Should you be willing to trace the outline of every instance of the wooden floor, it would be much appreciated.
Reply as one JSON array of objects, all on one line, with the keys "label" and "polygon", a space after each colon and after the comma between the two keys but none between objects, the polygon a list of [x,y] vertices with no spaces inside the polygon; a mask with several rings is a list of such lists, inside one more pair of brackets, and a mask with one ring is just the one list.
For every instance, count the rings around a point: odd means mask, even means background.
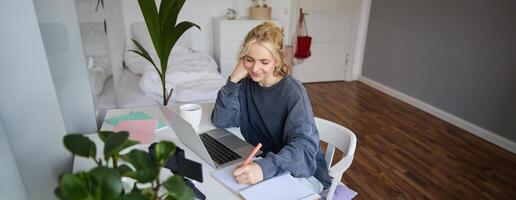
[{"label": "wooden floor", "polygon": [[358,142],[354,160],[351,166],[344,174],[342,181],[350,188],[358,192],[356,199],[516,199],[516,155],[504,150],[438,118],[376,90],[362,83],[356,82],[337,82],[305,84],[316,116],[338,123],[352,130],[357,136]]}]

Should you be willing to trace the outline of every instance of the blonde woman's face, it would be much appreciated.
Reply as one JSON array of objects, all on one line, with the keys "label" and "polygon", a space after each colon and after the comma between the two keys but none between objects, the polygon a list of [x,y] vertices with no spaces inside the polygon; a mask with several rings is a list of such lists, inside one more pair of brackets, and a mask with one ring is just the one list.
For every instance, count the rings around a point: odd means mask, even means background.
[{"label": "blonde woman's face", "polygon": [[257,43],[255,43],[250,46],[248,53],[243,58],[243,64],[253,81],[258,82],[263,82],[269,79],[274,79],[274,70],[276,63],[271,53],[264,47]]}]

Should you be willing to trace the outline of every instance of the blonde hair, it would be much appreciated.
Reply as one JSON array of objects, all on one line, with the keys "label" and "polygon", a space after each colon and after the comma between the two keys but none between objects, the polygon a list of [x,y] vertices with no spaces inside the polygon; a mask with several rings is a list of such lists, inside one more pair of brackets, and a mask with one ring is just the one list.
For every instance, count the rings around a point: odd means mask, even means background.
[{"label": "blonde hair", "polygon": [[286,76],[290,71],[289,67],[284,50],[283,39],[284,35],[283,33],[283,29],[275,25],[274,22],[267,21],[252,29],[247,35],[242,43],[240,52],[238,58],[240,60],[247,55],[252,44],[258,43],[269,51],[272,55],[276,63],[274,71],[274,75],[277,76],[277,75]]}]

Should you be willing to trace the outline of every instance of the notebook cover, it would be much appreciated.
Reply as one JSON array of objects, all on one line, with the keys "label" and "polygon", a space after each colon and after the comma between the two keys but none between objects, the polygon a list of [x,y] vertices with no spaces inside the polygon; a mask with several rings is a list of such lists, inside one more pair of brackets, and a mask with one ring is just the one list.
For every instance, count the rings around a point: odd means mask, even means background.
[{"label": "notebook cover", "polygon": [[[108,123],[113,126],[116,126],[119,122],[123,121],[134,120],[140,120],[153,119],[153,118],[146,114],[140,111],[136,111],[138,112],[135,112],[123,115],[116,116],[105,120]],[[167,125],[167,124],[161,121],[159,121],[157,125],[156,129],[160,129],[168,126]]]},{"label": "notebook cover", "polygon": [[128,131],[130,135],[128,137],[132,140],[138,141],[142,144],[151,144],[154,140],[155,132],[155,128],[158,122],[158,120],[154,119],[151,119],[147,120],[135,120],[123,121],[119,122],[113,130],[113,131],[117,132],[122,131]]}]

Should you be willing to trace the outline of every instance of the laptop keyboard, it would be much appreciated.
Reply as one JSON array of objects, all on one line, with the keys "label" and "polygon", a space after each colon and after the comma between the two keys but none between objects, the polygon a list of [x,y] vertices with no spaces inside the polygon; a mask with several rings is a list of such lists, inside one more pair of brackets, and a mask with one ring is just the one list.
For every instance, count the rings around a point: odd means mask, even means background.
[{"label": "laptop keyboard", "polygon": [[240,156],[230,149],[206,133],[204,133],[199,135],[210,156],[217,164],[222,164],[241,158],[241,156]]}]

